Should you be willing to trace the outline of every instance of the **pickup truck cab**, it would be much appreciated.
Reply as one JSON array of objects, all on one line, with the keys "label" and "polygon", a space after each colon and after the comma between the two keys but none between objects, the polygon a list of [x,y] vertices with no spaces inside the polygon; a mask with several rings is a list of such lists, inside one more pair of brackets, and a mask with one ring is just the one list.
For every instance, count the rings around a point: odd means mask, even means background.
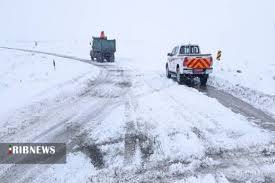
[{"label": "pickup truck cab", "polygon": [[209,75],[212,71],[213,60],[211,54],[201,54],[199,45],[193,45],[190,44],[186,45],[179,45],[174,47],[171,53],[168,53],[168,56],[166,64],[166,76],[171,79],[171,76],[175,76],[177,81],[179,84],[184,83],[191,83],[193,80],[193,78],[197,77],[200,79],[200,83],[202,86],[206,86],[207,80]]}]

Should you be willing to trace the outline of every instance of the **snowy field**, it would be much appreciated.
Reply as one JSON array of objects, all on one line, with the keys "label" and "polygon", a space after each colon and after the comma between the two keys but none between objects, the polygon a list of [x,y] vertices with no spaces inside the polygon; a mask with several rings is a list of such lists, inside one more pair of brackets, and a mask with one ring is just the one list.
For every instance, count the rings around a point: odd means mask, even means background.
[{"label": "snowy field", "polygon": [[[93,66],[78,62],[74,62],[70,60],[42,55],[37,55],[33,53],[13,52],[15,51],[0,50],[0,56],[2,61],[0,71],[1,80],[0,83],[0,99],[4,105],[0,106],[1,132],[1,136],[9,132],[14,132],[20,125],[27,126],[28,122],[22,124],[22,121],[14,121],[9,124],[2,120],[6,118],[4,117],[10,116],[20,109],[33,104],[38,104],[46,100],[51,100],[58,95],[71,95],[79,91],[84,83],[98,75],[99,70]],[[53,60],[55,61],[56,67],[53,66]],[[34,107],[32,110],[36,110]]]}]

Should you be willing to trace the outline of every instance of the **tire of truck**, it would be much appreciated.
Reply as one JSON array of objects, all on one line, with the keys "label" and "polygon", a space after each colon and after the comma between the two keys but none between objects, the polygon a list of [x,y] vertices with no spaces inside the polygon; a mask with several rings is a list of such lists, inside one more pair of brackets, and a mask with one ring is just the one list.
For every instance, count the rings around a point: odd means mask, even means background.
[{"label": "tire of truck", "polygon": [[193,78],[187,75],[183,75],[183,80],[184,84],[185,84],[190,87],[194,86],[195,83]]},{"label": "tire of truck", "polygon": [[176,80],[178,84],[183,84],[183,76],[184,75],[180,74],[180,70],[179,67],[177,67],[176,72]]},{"label": "tire of truck", "polygon": [[94,61],[94,56],[93,51],[90,51],[90,56],[92,61]]},{"label": "tire of truck", "polygon": [[103,62],[104,60],[103,55],[102,54],[98,54],[97,57],[97,62]]},{"label": "tire of truck", "polygon": [[109,62],[114,62],[115,60],[115,55],[113,54],[112,53],[109,59]]},{"label": "tire of truck", "polygon": [[95,61],[95,59],[94,55],[91,55],[91,60],[94,61]]},{"label": "tire of truck", "polygon": [[168,67],[168,64],[166,64],[166,76],[167,78],[171,78],[171,74]]},{"label": "tire of truck", "polygon": [[203,74],[205,75],[200,76],[200,86],[204,86],[205,88],[209,75],[207,74]]}]

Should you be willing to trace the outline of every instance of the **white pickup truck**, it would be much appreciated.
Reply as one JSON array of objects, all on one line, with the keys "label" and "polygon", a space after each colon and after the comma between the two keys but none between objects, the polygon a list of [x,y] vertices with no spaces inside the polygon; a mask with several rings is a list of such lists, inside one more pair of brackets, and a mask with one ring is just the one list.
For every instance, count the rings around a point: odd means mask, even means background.
[{"label": "white pickup truck", "polygon": [[200,49],[198,45],[193,45],[190,44],[186,45],[179,45],[174,47],[171,53],[168,53],[168,58],[166,64],[166,76],[171,79],[171,76],[175,76],[179,84],[186,83],[188,84],[192,82],[194,77],[199,77],[201,86],[206,86],[207,80],[209,75],[212,71],[213,58],[212,58],[211,54],[202,54],[200,53]]}]

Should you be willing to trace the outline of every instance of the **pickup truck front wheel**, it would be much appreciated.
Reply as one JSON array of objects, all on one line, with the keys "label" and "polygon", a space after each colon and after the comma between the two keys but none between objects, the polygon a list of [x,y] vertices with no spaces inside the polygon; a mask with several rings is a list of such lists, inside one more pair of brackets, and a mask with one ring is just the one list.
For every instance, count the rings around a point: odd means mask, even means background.
[{"label": "pickup truck front wheel", "polygon": [[166,65],[166,74],[167,78],[171,78],[171,74],[169,70],[168,65]]}]

